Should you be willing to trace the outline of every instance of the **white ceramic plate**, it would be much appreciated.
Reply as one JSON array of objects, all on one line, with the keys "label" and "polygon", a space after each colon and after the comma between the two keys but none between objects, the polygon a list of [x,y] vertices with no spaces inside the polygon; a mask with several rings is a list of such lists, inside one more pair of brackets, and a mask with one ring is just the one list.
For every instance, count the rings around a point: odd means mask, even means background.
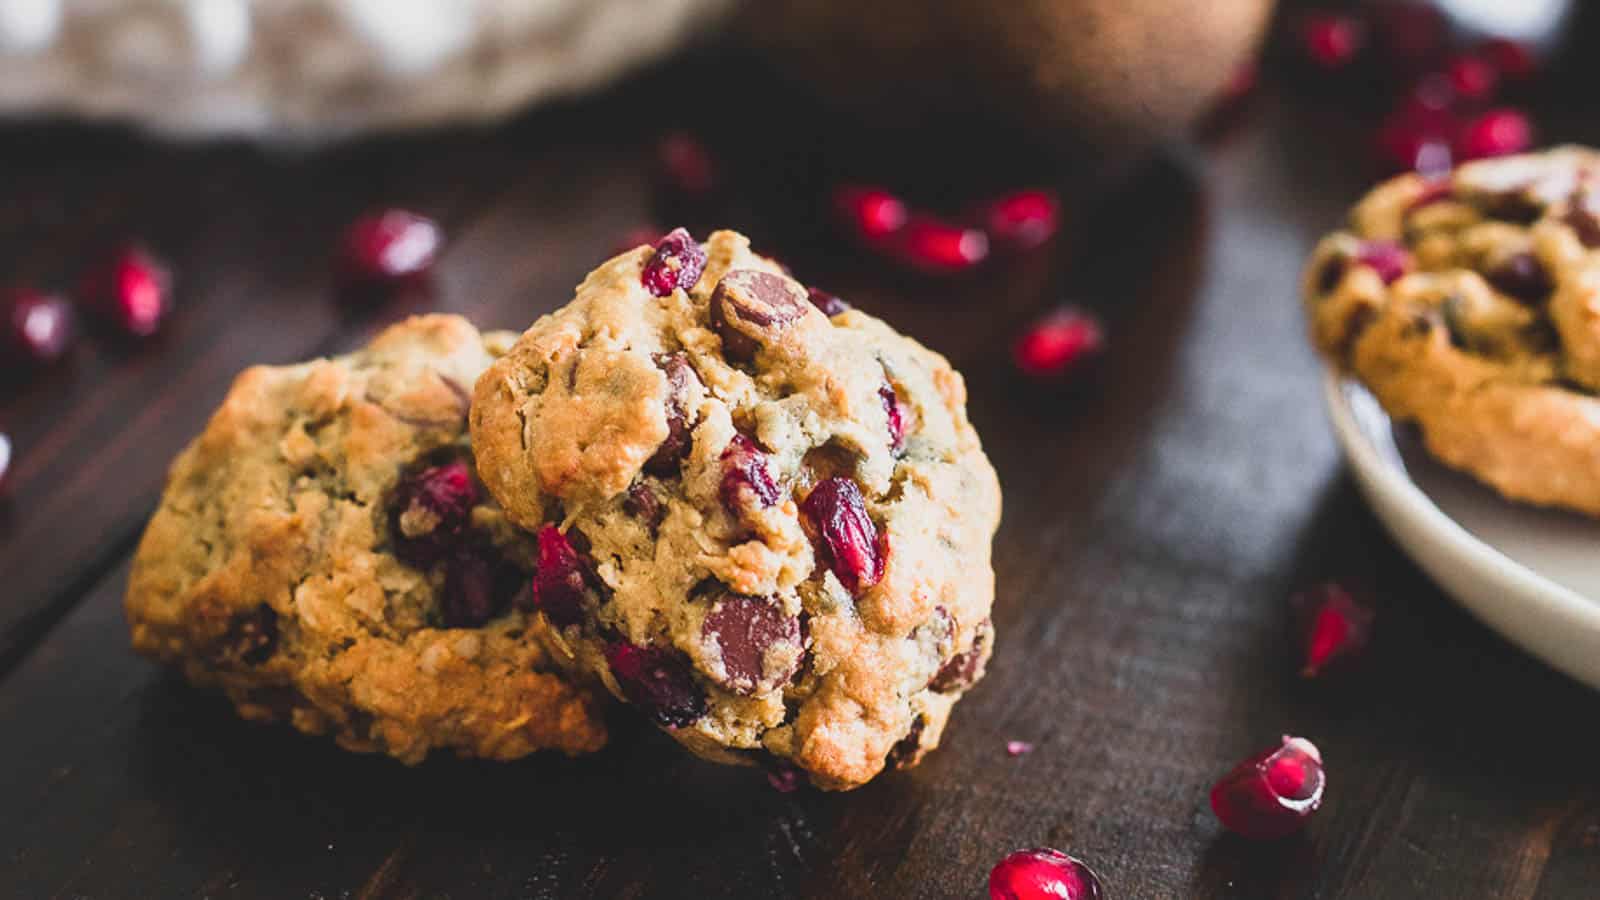
[{"label": "white ceramic plate", "polygon": [[1474,615],[1513,642],[1562,671],[1600,689],[1600,523],[1572,514],[1512,504],[1478,483],[1435,462],[1408,429],[1396,427],[1367,390],[1357,383],[1329,370],[1325,377],[1325,398],[1336,434],[1372,509],[1398,543],[1439,584]]}]

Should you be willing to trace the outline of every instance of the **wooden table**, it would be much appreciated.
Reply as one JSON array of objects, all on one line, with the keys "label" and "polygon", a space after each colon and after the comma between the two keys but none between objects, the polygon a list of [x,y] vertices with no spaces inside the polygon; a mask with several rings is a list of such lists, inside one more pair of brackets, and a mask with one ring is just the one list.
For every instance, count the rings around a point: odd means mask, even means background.
[{"label": "wooden table", "polygon": [[[136,232],[167,254],[179,275],[181,310],[159,341],[135,349],[89,341],[69,365],[4,387],[0,418],[21,452],[0,526],[0,891],[17,898],[981,897],[989,866],[1012,849],[1047,843],[1086,858],[1102,873],[1111,897],[1572,898],[1600,895],[1600,699],[1508,645],[1451,604],[1383,535],[1348,479],[1320,407],[1319,367],[1304,342],[1295,286],[1302,256],[1369,179],[1306,113],[1263,99],[1254,119],[1207,150],[1175,154],[1077,222],[1065,245],[982,283],[939,287],[894,279],[866,259],[803,241],[787,246],[758,202],[728,215],[799,269],[946,352],[970,375],[973,416],[1005,484],[1006,515],[996,543],[998,656],[927,763],[849,794],[773,793],[754,772],[701,764],[620,715],[612,747],[586,760],[541,757],[499,766],[438,758],[412,769],[277,728],[254,726],[129,652],[119,605],[130,553],[172,455],[197,431],[239,367],[345,350],[406,311],[430,307],[517,329],[558,304],[626,229],[652,217],[646,136],[664,124],[649,75],[592,102],[541,111],[497,130],[365,143],[316,154],[235,145],[179,149],[97,129],[13,127],[0,131],[0,276],[61,284],[109,239]],[[1325,806],[1304,836],[1259,847],[1223,834],[1207,807],[1208,786],[1235,761],[1287,732],[1312,737],[1326,754],[1330,783]],[[327,279],[327,250],[345,221],[382,202],[437,215],[452,237],[433,291],[366,308],[338,302]],[[1066,401],[1020,390],[1005,374],[1006,341],[1027,315],[1067,297],[1096,304],[1111,320],[1112,350],[1097,388]],[[1379,603],[1378,635],[1362,670],[1322,683],[1298,678],[1288,596],[1325,577],[1369,583]],[[754,171],[779,150],[739,146]],[[1008,758],[1007,739],[1033,741],[1031,755]]]}]

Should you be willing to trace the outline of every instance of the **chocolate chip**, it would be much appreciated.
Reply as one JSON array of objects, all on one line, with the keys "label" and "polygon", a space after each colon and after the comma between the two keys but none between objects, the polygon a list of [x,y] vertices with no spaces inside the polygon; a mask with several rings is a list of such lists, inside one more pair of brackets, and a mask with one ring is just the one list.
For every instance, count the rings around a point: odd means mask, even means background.
[{"label": "chocolate chip", "polygon": [[212,645],[209,656],[216,664],[224,666],[242,663],[253,666],[266,662],[275,651],[279,633],[277,613],[266,603],[261,603],[251,609],[239,612],[230,617],[225,633]]},{"label": "chocolate chip", "polygon": [[1531,225],[1543,215],[1545,208],[1543,203],[1529,195],[1525,188],[1489,195],[1480,201],[1480,207],[1486,216],[1494,219],[1520,225]]},{"label": "chocolate chip", "polygon": [[1547,272],[1536,256],[1528,252],[1521,252],[1507,258],[1486,274],[1486,280],[1497,290],[1527,305],[1534,305],[1542,302],[1549,296],[1554,286]]},{"label": "chocolate chip", "polygon": [[914,765],[921,756],[921,739],[926,726],[926,717],[920,713],[913,719],[907,734],[893,746],[886,759],[886,764],[897,769]]},{"label": "chocolate chip", "polygon": [[811,307],[806,292],[795,283],[781,276],[757,270],[733,270],[724,275],[713,292],[710,309],[712,326],[722,338],[725,356],[736,361],[747,361],[754,358],[763,343],[771,342],[784,327],[804,316]]},{"label": "chocolate chip", "polygon": [[973,642],[969,649],[950,658],[941,668],[930,683],[930,689],[940,693],[950,693],[968,688],[978,680],[989,646],[992,642],[993,630],[991,620],[985,619],[977,627]]},{"label": "chocolate chip", "polygon": [[1326,294],[1332,291],[1339,283],[1348,267],[1348,260],[1342,256],[1335,256],[1325,262],[1315,278],[1316,287],[1319,294]]},{"label": "chocolate chip", "polygon": [[664,475],[676,474],[680,462],[690,448],[692,423],[688,422],[687,403],[692,386],[701,382],[684,353],[675,353],[658,356],[655,361],[667,376],[669,392],[666,408],[668,434],[652,457],[645,463],[645,469],[655,474]]},{"label": "chocolate chip", "polygon": [[[799,666],[801,634],[799,620],[785,614],[776,599],[724,593],[715,603],[703,622],[702,633],[718,650],[725,672],[717,679],[723,686],[736,693],[749,695],[764,687],[780,684],[788,679]],[[786,649],[782,645],[788,645],[792,659],[780,668],[768,667],[768,651],[775,649]]]}]

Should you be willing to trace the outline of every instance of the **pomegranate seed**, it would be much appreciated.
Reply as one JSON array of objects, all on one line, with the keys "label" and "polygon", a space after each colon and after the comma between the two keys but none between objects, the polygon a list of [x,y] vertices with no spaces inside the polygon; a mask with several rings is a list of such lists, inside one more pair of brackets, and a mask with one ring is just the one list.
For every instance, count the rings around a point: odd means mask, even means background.
[{"label": "pomegranate seed", "polygon": [[1355,264],[1368,267],[1376,271],[1385,284],[1389,284],[1400,278],[1410,269],[1412,262],[1411,254],[1400,244],[1389,241],[1369,241],[1363,243],[1354,259]]},{"label": "pomegranate seed", "polygon": [[707,259],[706,251],[692,237],[686,229],[680,227],[673,230],[656,242],[654,254],[646,261],[641,274],[641,282],[652,295],[665,298],[676,289],[690,290],[698,283]]},{"label": "pomegranate seed", "polygon": [[607,662],[626,699],[646,713],[656,723],[665,727],[681,727],[691,725],[706,714],[706,698],[695,681],[685,660],[674,651],[651,647],[642,647],[625,642],[617,642],[606,646],[605,653]]},{"label": "pomegranate seed", "polygon": [[132,337],[141,338],[153,335],[161,326],[171,309],[170,280],[168,270],[145,250],[137,245],[127,244],[115,251],[107,261],[85,278],[80,292],[84,303],[120,331]]},{"label": "pomegranate seed", "polygon": [[878,245],[893,237],[907,223],[908,215],[905,205],[898,197],[879,187],[856,185],[841,185],[833,191],[833,207],[841,224],[852,237],[871,245]]},{"label": "pomegranate seed", "polygon": [[876,527],[865,509],[865,502],[855,481],[836,475],[819,482],[800,506],[815,534],[819,557],[834,573],[844,587],[853,595],[876,584],[882,577],[886,561],[886,554]]},{"label": "pomegranate seed", "polygon": [[1397,111],[1412,119],[1423,120],[1432,125],[1445,124],[1451,120],[1450,113],[1456,104],[1458,95],[1450,76],[1439,72],[1430,72],[1417,79],[1405,93],[1397,107]]},{"label": "pomegranate seed", "polygon": [[1364,650],[1369,640],[1374,613],[1370,606],[1341,585],[1330,583],[1319,585],[1296,596],[1293,602],[1304,621],[1305,639],[1302,676],[1315,677],[1332,664],[1352,657]]},{"label": "pomegranate seed", "polygon": [[911,218],[899,232],[893,249],[895,257],[911,268],[930,274],[952,274],[971,269],[984,261],[989,253],[989,239],[982,231],[954,224],[932,217],[919,215]]},{"label": "pomegranate seed", "polygon": [[659,227],[648,225],[641,225],[630,229],[624,233],[613,248],[612,255],[624,253],[646,245],[654,246],[665,234]]},{"label": "pomegranate seed", "polygon": [[748,507],[767,508],[777,504],[780,493],[770,471],[766,454],[749,438],[741,434],[736,434],[720,456],[723,472],[720,489],[722,501],[729,510],[737,512]]},{"label": "pomegranate seed", "polygon": [[664,135],[657,144],[657,157],[660,168],[668,184],[677,191],[687,194],[705,194],[716,186],[716,170],[710,154],[703,143],[696,137],[686,132],[676,131]]},{"label": "pomegranate seed", "polygon": [[1104,334],[1099,321],[1087,312],[1068,307],[1049,314],[1032,325],[1019,338],[1012,349],[1015,366],[1024,374],[1035,379],[1045,380],[1058,378],[1078,368],[1103,350]]},{"label": "pomegranate seed", "polygon": [[588,584],[588,579],[584,564],[571,540],[554,525],[546,524],[537,534],[539,556],[537,569],[532,582],[531,602],[534,609],[543,612],[550,621],[561,628],[579,623],[582,617],[582,603]]},{"label": "pomegranate seed", "polygon": [[1486,60],[1472,55],[1461,55],[1453,59],[1447,64],[1445,72],[1457,97],[1467,103],[1480,103],[1491,99],[1499,87],[1500,76],[1496,68]]},{"label": "pomegranate seed", "polygon": [[840,314],[852,308],[850,304],[833,294],[815,287],[809,287],[808,294],[810,302],[826,315],[832,317]]},{"label": "pomegranate seed", "polygon": [[403,209],[385,209],[359,217],[346,229],[343,239],[342,260],[344,274],[353,281],[374,284],[396,282],[420,276],[432,267],[442,243],[442,231],[433,220]]},{"label": "pomegranate seed", "polygon": [[1439,176],[1449,172],[1452,161],[1450,135],[1453,130],[1448,116],[1419,116],[1402,109],[1392,114],[1379,129],[1377,139],[1379,153],[1384,162],[1396,171],[1416,171],[1430,177]]},{"label": "pomegranate seed", "polygon": [[1033,189],[1017,191],[994,199],[981,210],[978,218],[987,230],[989,239],[1000,248],[1015,252],[1032,250],[1044,244],[1054,236],[1059,226],[1059,200],[1054,191]]},{"label": "pomegranate seed", "polygon": [[989,878],[989,895],[992,900],[1101,900],[1102,890],[1098,876],[1082,861],[1052,848],[1043,847],[1011,853],[992,869]]},{"label": "pomegranate seed", "polygon": [[423,469],[401,480],[394,489],[389,510],[391,534],[395,555],[412,566],[427,567],[455,550],[470,522],[472,508],[479,502],[480,495],[467,462],[460,460]]},{"label": "pomegranate seed", "polygon": [[4,490],[7,485],[8,477],[10,473],[13,451],[11,440],[4,432],[0,432],[0,491]]},{"label": "pomegranate seed", "polygon": [[1402,70],[1414,70],[1435,60],[1445,44],[1448,23],[1440,11],[1432,3],[1383,3],[1373,10],[1379,41],[1391,63]]},{"label": "pomegranate seed", "polygon": [[1553,281],[1536,256],[1528,252],[1522,252],[1511,256],[1486,273],[1485,277],[1495,289],[1527,305],[1535,305],[1544,301],[1554,289]]},{"label": "pomegranate seed", "polygon": [[1362,23],[1352,16],[1322,12],[1314,12],[1302,17],[1298,31],[1301,49],[1305,56],[1314,66],[1325,71],[1337,71],[1349,66],[1357,57],[1364,45],[1366,36]]},{"label": "pomegranate seed", "polygon": [[1519,42],[1504,38],[1495,38],[1484,42],[1478,47],[1476,52],[1479,57],[1485,60],[1508,82],[1521,82],[1529,80],[1538,73],[1538,60],[1528,46]]},{"label": "pomegranate seed", "polygon": [[1484,113],[1468,122],[1457,136],[1454,146],[1456,156],[1462,161],[1493,157],[1522,152],[1530,148],[1534,142],[1533,126],[1526,115],[1513,108],[1498,108]]},{"label": "pomegranate seed", "polygon": [[18,362],[34,365],[44,365],[59,359],[67,350],[74,335],[72,307],[62,297],[25,289],[17,292],[10,298],[0,342]]},{"label": "pomegranate seed", "polygon": [[1020,757],[1032,752],[1034,749],[1034,744],[1025,741],[1015,740],[1011,740],[1006,743],[1006,751],[1009,756],[1014,757]]},{"label": "pomegranate seed", "polygon": [[1247,838],[1263,840],[1283,837],[1300,829],[1321,804],[1325,786],[1325,774],[1320,753],[1311,742],[1303,738],[1284,736],[1280,744],[1262,751],[1243,761],[1214,785],[1211,792],[1211,806],[1223,826]]}]

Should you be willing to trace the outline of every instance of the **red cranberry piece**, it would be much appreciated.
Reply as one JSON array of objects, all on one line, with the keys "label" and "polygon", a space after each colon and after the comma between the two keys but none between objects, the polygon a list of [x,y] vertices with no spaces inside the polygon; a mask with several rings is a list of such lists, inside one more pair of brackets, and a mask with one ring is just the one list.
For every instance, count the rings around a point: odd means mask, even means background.
[{"label": "red cranberry piece", "polygon": [[1547,271],[1533,253],[1523,252],[1510,256],[1486,274],[1486,279],[1497,290],[1527,305],[1535,305],[1544,301],[1554,289],[1554,285]]},{"label": "red cranberry piece", "polygon": [[801,510],[813,529],[821,560],[829,566],[844,587],[853,595],[876,584],[882,577],[886,562],[885,548],[875,525],[867,513],[863,496],[853,480],[839,475],[820,481],[802,503]]},{"label": "red cranberry piece", "polygon": [[981,210],[979,219],[987,230],[990,240],[1000,248],[1016,252],[1031,250],[1044,244],[1054,236],[1059,226],[1059,201],[1055,191],[1032,189],[1013,192],[994,199]]},{"label": "red cranberry piece", "polygon": [[897,235],[894,247],[894,256],[910,268],[929,274],[948,275],[970,270],[985,260],[989,254],[989,239],[982,231],[948,222],[929,216],[920,215],[911,218]]},{"label": "red cranberry piece", "polygon": [[390,283],[421,276],[433,266],[442,243],[442,230],[433,220],[403,209],[385,209],[359,217],[346,230],[343,238],[342,259],[344,274],[353,281],[372,283]]},{"label": "red cranberry piece", "polygon": [[512,565],[493,563],[486,548],[460,552],[449,563],[440,603],[442,622],[446,628],[479,627],[501,613],[516,590],[519,573]]},{"label": "red cranberry piece", "polygon": [[1484,42],[1477,49],[1477,55],[1492,65],[1503,78],[1510,82],[1521,82],[1529,80],[1538,73],[1538,59],[1527,45],[1505,38],[1496,38]]},{"label": "red cranberry piece", "polygon": [[700,244],[695,241],[686,229],[680,227],[671,231],[656,243],[654,255],[645,263],[641,276],[642,283],[651,294],[658,297],[666,297],[676,289],[690,290],[698,283],[708,256]]},{"label": "red cranberry piece", "polygon": [[1100,900],[1103,895],[1098,876],[1082,861],[1052,848],[1043,847],[1011,853],[992,869],[989,878],[989,900]]},{"label": "red cranberry piece", "polygon": [[1444,47],[1448,23],[1442,13],[1431,3],[1403,3],[1383,3],[1372,10],[1380,43],[1390,61],[1402,70],[1413,70],[1434,60]]},{"label": "red cranberry piece", "polygon": [[1472,160],[1518,153],[1528,150],[1534,144],[1534,129],[1528,117],[1520,111],[1509,108],[1498,108],[1486,112],[1466,123],[1457,136],[1454,145],[1455,155],[1461,160]]},{"label": "red cranberry piece", "polygon": [[[703,622],[702,634],[717,648],[725,671],[718,680],[724,687],[738,694],[749,695],[786,682],[799,667],[801,634],[798,618],[785,614],[776,599],[727,593],[717,600]],[[783,669],[774,669],[768,666],[768,652],[783,645],[792,647],[792,661]]]},{"label": "red cranberry piece", "polygon": [[11,468],[13,450],[11,440],[4,432],[0,432],[0,492],[6,488]]},{"label": "red cranberry piece", "polygon": [[11,295],[4,323],[5,330],[0,341],[19,361],[31,365],[44,365],[59,359],[68,349],[74,334],[72,307],[61,297],[32,290],[21,290]]},{"label": "red cranberry piece", "polygon": [[643,647],[624,642],[615,642],[606,647],[605,656],[612,673],[627,700],[645,712],[654,722],[664,727],[682,727],[690,725],[705,715],[707,709],[705,695],[694,679],[686,660],[675,651],[652,647]]},{"label": "red cranberry piece", "polygon": [[675,131],[664,135],[657,144],[657,156],[660,168],[668,184],[677,191],[686,194],[705,194],[716,186],[716,169],[710,153],[699,139],[687,132]]},{"label": "red cranberry piece", "polygon": [[722,502],[731,511],[738,511],[749,507],[766,508],[776,504],[781,495],[770,471],[767,455],[749,438],[741,434],[736,434],[720,456],[723,473],[720,489]]},{"label": "red cranberry piece", "polygon": [[1050,313],[1030,326],[1017,340],[1013,348],[1014,364],[1024,375],[1041,380],[1051,380],[1065,375],[1101,353],[1104,347],[1104,334],[1098,319],[1086,312],[1072,307]]},{"label": "red cranberry piece", "polygon": [[1297,595],[1293,602],[1304,621],[1305,640],[1302,676],[1315,677],[1332,664],[1353,657],[1364,650],[1369,640],[1374,613],[1371,606],[1340,585],[1328,582]]},{"label": "red cranberry piece", "polygon": [[148,337],[158,330],[171,310],[170,281],[168,270],[143,248],[130,244],[120,248],[105,262],[86,277],[80,291],[84,304],[121,332],[136,338]]},{"label": "red cranberry piece", "polygon": [[1353,16],[1326,12],[1313,12],[1304,16],[1299,22],[1298,35],[1300,47],[1306,59],[1317,68],[1329,72],[1343,69],[1353,63],[1365,44],[1366,36],[1363,24]]},{"label": "red cranberry piece", "polygon": [[530,600],[534,609],[543,612],[550,621],[560,628],[579,623],[582,617],[582,603],[589,581],[584,562],[570,539],[555,526],[546,524],[537,534],[539,556],[537,570],[533,578]]},{"label": "red cranberry piece", "polygon": [[1284,736],[1281,742],[1243,761],[1214,785],[1211,792],[1211,805],[1219,821],[1228,829],[1248,838],[1262,840],[1279,838],[1299,830],[1321,804],[1325,786],[1325,774],[1320,753],[1311,742],[1303,738]]},{"label": "red cranberry piece", "polygon": [[401,480],[394,490],[390,507],[391,534],[395,555],[408,564],[420,567],[428,566],[455,550],[470,522],[472,508],[479,502],[480,494],[467,463],[461,459],[440,465],[425,468]]},{"label": "red cranberry piece", "polygon": [[808,297],[811,303],[825,315],[833,317],[851,309],[850,304],[830,292],[814,287],[808,287]]},{"label": "red cranberry piece", "polygon": [[904,449],[905,441],[904,409],[892,385],[885,383],[879,388],[879,395],[885,410],[887,419],[887,427],[891,452],[897,455]]},{"label": "red cranberry piece", "polygon": [[1439,176],[1448,172],[1452,163],[1450,136],[1455,128],[1448,114],[1433,116],[1421,115],[1402,109],[1390,115],[1381,126],[1377,134],[1377,146],[1383,161],[1396,171],[1416,171],[1428,176]]},{"label": "red cranberry piece", "polygon": [[993,624],[986,618],[978,627],[971,647],[947,660],[929,684],[931,689],[939,693],[951,693],[969,688],[978,680],[985,653],[993,639]]},{"label": "red cranberry piece", "polygon": [[898,197],[880,187],[857,185],[841,185],[833,191],[833,204],[835,213],[841,224],[852,237],[871,245],[881,244],[896,234],[906,224],[908,216],[906,206]]},{"label": "red cranberry piece", "polygon": [[1457,97],[1465,103],[1482,103],[1492,98],[1499,88],[1500,76],[1498,71],[1489,61],[1473,55],[1458,55],[1446,65],[1445,72]]},{"label": "red cranberry piece", "polygon": [[1369,241],[1362,244],[1353,262],[1358,265],[1365,266],[1374,270],[1387,285],[1405,275],[1412,265],[1411,255],[1404,247],[1397,243],[1389,241]]},{"label": "red cranberry piece", "polygon": [[691,445],[691,425],[686,408],[687,398],[692,386],[700,381],[684,353],[674,353],[656,357],[656,362],[666,375],[669,389],[666,411],[668,434],[653,456],[644,464],[647,470],[657,474],[672,474],[677,472],[680,460],[688,453]]}]

